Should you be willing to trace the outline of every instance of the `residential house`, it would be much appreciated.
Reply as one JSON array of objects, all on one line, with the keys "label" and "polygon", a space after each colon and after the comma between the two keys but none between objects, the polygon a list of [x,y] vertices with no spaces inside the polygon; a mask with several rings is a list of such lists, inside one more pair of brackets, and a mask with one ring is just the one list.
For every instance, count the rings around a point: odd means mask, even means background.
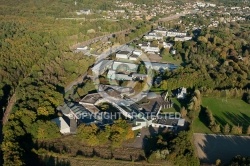
[{"label": "residential house", "polygon": [[187,89],[183,87],[178,89],[177,98],[180,99],[184,99],[186,97],[187,93]]}]

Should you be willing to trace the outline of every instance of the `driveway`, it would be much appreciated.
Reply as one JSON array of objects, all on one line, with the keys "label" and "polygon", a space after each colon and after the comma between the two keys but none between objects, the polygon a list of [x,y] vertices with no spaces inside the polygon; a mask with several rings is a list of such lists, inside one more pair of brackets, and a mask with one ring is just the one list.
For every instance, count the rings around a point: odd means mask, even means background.
[{"label": "driveway", "polygon": [[124,146],[130,147],[143,149],[144,145],[143,145],[146,141],[145,142],[146,137],[152,135],[150,136],[157,135],[158,131],[160,134],[161,130],[160,132],[158,128],[149,127],[145,127],[147,128],[143,128],[140,130],[141,136],[139,137],[135,136],[135,138],[133,142],[132,143],[128,143],[128,144]]},{"label": "driveway", "polygon": [[248,136],[241,136],[225,135],[205,134],[195,133],[194,136],[194,141],[196,148],[198,156],[202,164],[203,163],[214,164],[217,159],[221,160],[223,164],[228,164],[233,157],[237,155],[248,156],[250,156],[250,137]]}]

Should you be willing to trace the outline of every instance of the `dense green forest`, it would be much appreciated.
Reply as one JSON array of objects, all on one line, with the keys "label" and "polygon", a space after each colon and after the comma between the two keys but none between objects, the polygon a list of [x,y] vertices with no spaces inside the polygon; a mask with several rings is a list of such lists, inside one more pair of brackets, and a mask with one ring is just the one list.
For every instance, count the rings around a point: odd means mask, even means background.
[{"label": "dense green forest", "polygon": [[[1,110],[6,108],[8,100],[15,93],[17,98],[8,122],[3,128],[3,132],[4,136],[2,146],[3,156],[5,165],[20,165],[29,164],[34,165],[32,159],[36,160],[36,157],[32,158],[33,154],[32,149],[35,145],[35,140],[43,140],[55,138],[60,136],[59,131],[56,125],[49,120],[56,116],[55,109],[59,104],[63,102],[64,87],[81,75],[94,63],[94,58],[85,56],[82,54],[74,54],[69,50],[70,46],[79,42],[110,33],[135,27],[140,22],[132,21],[109,22],[104,20],[92,21],[61,20],[57,18],[63,17],[72,16],[78,8],[74,6],[74,1],[38,1],[26,0],[21,2],[11,1],[0,1],[0,60],[0,104]],[[94,33],[88,33],[88,29],[94,29]],[[85,5],[79,1],[80,7]],[[100,3],[90,3],[93,5]],[[102,4],[107,2],[101,1]]]},{"label": "dense green forest", "polygon": [[182,86],[209,89],[220,89],[220,90],[237,88],[240,89],[250,89],[250,62],[249,64],[250,40],[249,25],[233,23],[231,24],[223,24],[217,28],[205,28],[195,34],[199,33],[199,36],[194,36],[195,40],[182,42],[175,42],[174,48],[177,50],[177,54],[173,57],[181,59],[185,62],[181,68],[173,72],[166,72],[163,76],[166,80],[163,89],[175,89]]}]

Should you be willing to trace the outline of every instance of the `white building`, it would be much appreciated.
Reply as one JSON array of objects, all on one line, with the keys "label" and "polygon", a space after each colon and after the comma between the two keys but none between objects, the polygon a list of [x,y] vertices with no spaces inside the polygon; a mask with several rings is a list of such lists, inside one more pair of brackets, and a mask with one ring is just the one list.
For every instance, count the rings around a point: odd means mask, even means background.
[{"label": "white building", "polygon": [[140,45],[142,50],[145,52],[150,52],[159,53],[160,51],[159,47],[157,46],[151,46],[150,43],[149,41],[146,45],[145,43]]},{"label": "white building", "polygon": [[125,10],[114,10],[114,13],[125,13]]},{"label": "white building", "polygon": [[163,42],[163,48],[170,48],[174,46],[172,45],[174,44],[170,43]]},{"label": "white building", "polygon": [[149,46],[143,50],[146,52],[150,52],[159,53],[160,51],[159,47],[157,46],[158,47]]},{"label": "white building", "polygon": [[176,50],[174,49],[173,49],[169,52],[174,55],[176,54]]},{"label": "white building", "polygon": [[137,130],[142,129],[142,128],[151,126],[153,127],[160,128],[177,129],[178,126],[184,126],[185,122],[185,119],[157,119],[157,118],[153,120],[148,120],[144,118],[140,118],[135,120],[135,126],[131,128],[133,129],[131,130]]},{"label": "white building", "polygon": [[179,89],[178,90],[177,98],[180,99],[184,99],[186,97],[187,93],[187,89],[183,87]]},{"label": "white building", "polygon": [[120,51],[116,54],[116,58],[119,59],[128,59],[131,54],[131,52],[129,51]]},{"label": "white building", "polygon": [[173,70],[177,68],[179,66],[169,63],[165,63],[151,62],[144,62],[145,65],[147,69],[151,68],[151,66],[154,70],[158,71],[163,70]]},{"label": "white building", "polygon": [[199,7],[205,7],[206,5],[206,3],[198,2],[195,4]]},{"label": "white building", "polygon": [[168,31],[167,33],[167,37],[172,37],[181,36],[185,36],[188,34],[186,32],[182,32],[172,31]]},{"label": "white building", "polygon": [[114,61],[112,60],[103,60],[98,63],[96,64],[95,65],[92,69],[92,72],[97,75],[99,75],[103,74],[106,70],[110,69],[113,64]]},{"label": "white building", "polygon": [[66,121],[63,117],[59,117],[51,120],[53,121],[51,122],[55,122],[59,128],[61,133],[63,134],[67,134],[71,133],[70,124],[67,122]]},{"label": "white building", "polygon": [[167,30],[161,29],[156,29],[153,31],[157,34],[161,34],[162,36],[166,36]]},{"label": "white building", "polygon": [[187,41],[192,39],[192,37],[184,36],[176,36],[174,40],[175,41]]},{"label": "white building", "polygon": [[142,51],[140,50],[134,50],[133,53],[135,55],[141,56],[142,55]]},{"label": "white building", "polygon": [[144,36],[144,39],[149,40],[163,40],[163,36],[159,35],[154,32],[153,32],[149,33],[149,34]]},{"label": "white building", "polygon": [[91,10],[89,9],[83,9],[85,10],[80,10],[76,12],[78,16],[79,15],[83,15],[82,14],[88,15],[91,14]]},{"label": "white building", "polygon": [[129,60],[134,61],[138,60],[138,57],[140,56],[133,54],[129,57]]}]

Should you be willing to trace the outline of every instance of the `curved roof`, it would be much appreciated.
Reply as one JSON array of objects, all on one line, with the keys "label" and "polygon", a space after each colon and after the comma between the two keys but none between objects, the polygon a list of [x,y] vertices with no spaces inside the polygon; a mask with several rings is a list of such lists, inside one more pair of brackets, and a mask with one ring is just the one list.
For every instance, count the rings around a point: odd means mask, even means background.
[{"label": "curved roof", "polygon": [[157,94],[153,92],[149,92],[147,96],[148,99],[152,99],[157,98]]}]

